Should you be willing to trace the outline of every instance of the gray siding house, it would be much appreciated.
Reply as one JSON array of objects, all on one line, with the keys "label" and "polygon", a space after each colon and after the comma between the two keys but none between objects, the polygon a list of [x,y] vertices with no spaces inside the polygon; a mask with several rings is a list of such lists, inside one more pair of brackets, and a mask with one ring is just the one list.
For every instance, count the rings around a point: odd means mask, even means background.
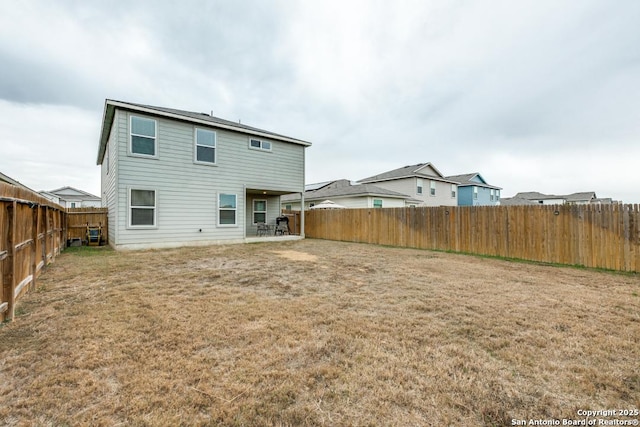
[{"label": "gray siding house", "polygon": [[419,206],[456,206],[458,203],[458,182],[444,177],[430,162],[402,167],[357,181],[360,183],[372,183],[380,187],[403,194],[419,201]]},{"label": "gray siding house", "polygon": [[445,178],[458,182],[458,206],[496,206],[500,204],[500,192],[503,188],[488,184],[486,180],[477,172],[473,173],[449,176]]},{"label": "gray siding house", "polygon": [[99,143],[97,164],[101,166],[102,200],[108,211],[110,246],[131,249],[245,242],[257,235],[257,223],[273,223],[280,214],[280,195],[304,192],[305,148],[312,144],[305,141],[221,119],[207,114],[110,100],[106,100]]}]

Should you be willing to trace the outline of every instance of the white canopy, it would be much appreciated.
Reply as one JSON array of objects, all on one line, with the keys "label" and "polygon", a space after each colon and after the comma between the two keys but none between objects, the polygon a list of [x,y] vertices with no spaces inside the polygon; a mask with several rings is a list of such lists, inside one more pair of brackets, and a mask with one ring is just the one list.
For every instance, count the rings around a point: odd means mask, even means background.
[{"label": "white canopy", "polygon": [[345,209],[346,207],[342,205],[336,203],[330,200],[325,200],[319,204],[312,206],[311,209]]}]

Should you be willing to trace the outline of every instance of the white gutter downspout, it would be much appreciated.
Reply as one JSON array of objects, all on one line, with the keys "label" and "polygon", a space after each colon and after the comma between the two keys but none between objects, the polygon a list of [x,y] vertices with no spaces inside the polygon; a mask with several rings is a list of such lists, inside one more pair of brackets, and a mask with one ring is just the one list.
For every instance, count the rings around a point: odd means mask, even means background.
[{"label": "white gutter downspout", "polygon": [[301,215],[300,236],[305,239],[305,212],[304,205],[305,207],[304,198],[304,192],[301,193]]}]

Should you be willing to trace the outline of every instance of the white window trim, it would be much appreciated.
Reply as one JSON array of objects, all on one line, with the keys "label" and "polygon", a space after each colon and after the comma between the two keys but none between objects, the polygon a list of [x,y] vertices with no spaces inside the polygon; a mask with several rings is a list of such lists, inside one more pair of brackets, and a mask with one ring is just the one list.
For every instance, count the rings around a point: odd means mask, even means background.
[{"label": "white window trim", "polygon": [[457,186],[455,184],[451,184],[451,198],[456,198],[457,194]]},{"label": "white window trim", "polygon": [[[257,225],[258,224],[255,220],[255,213],[264,213],[265,215],[265,224],[267,221],[267,216],[268,210],[267,199],[253,199],[252,204],[252,219],[253,225]],[[263,211],[256,211],[255,208],[255,202],[259,202],[262,201],[265,203],[265,210]],[[237,202],[236,204],[236,209],[237,207]]]},{"label": "white window trim", "polygon": [[[155,188],[143,187],[136,186],[134,187],[127,187],[127,229],[157,229],[158,227],[157,217],[158,207],[158,192]],[[131,194],[132,190],[154,191],[154,207],[152,208],[144,206],[143,207],[131,206]],[[154,225],[131,225],[132,219],[131,209],[135,207],[135,208],[139,209],[154,209]]]},{"label": "white window trim", "polygon": [[436,195],[436,181],[432,180],[430,180],[430,190],[429,194],[431,197],[435,197]]},{"label": "white window trim", "polygon": [[[158,140],[158,127],[157,120],[152,118],[146,117],[141,115],[131,114],[129,117],[129,128],[128,155],[133,157],[137,157],[151,159],[159,159],[158,151],[159,153]],[[138,136],[146,138],[152,138],[146,135],[133,134],[132,129],[132,122],[134,117],[153,121],[154,123],[154,130],[155,136],[153,137],[154,143],[154,155],[150,155],[138,153],[134,153],[132,149],[132,136]]]},{"label": "white window trim", "polygon": [[[260,151],[268,152],[272,152],[273,143],[270,141],[266,141],[262,139],[254,138],[249,138],[248,142],[249,148],[250,149]],[[251,144],[252,141],[257,141],[260,143],[260,147],[253,147]],[[270,148],[263,148],[263,144],[266,142],[268,143]]]},{"label": "white window trim", "polygon": [[416,187],[416,194],[423,195],[424,181],[422,178],[417,178]]},{"label": "white window trim", "polygon": [[[238,220],[239,219],[238,212],[238,195],[235,193],[229,193],[221,192],[217,194],[217,227],[224,228],[235,228],[239,227]],[[220,207],[220,195],[231,195],[235,196],[236,205],[235,209],[224,208],[224,209]],[[235,224],[221,224],[220,217],[220,212],[223,210],[227,211],[232,210],[235,212]]]},{"label": "white window trim", "polygon": [[[193,162],[196,164],[210,166],[217,166],[218,154],[217,136],[217,132],[213,131],[214,130],[198,127],[194,127],[193,140],[194,138],[193,153]],[[199,145],[197,141],[197,134],[198,130],[206,131],[213,133],[214,141],[214,145],[213,147],[202,145],[203,147],[214,148],[214,162],[201,161],[197,159],[197,148]]]},{"label": "white window trim", "polygon": [[478,188],[477,186],[473,186],[473,200],[477,200],[478,198]]}]

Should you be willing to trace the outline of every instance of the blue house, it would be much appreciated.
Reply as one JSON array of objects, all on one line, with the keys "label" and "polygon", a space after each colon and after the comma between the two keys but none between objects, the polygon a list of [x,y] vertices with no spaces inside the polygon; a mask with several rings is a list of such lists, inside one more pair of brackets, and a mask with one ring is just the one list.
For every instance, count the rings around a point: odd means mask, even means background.
[{"label": "blue house", "polygon": [[477,172],[475,173],[465,174],[450,176],[446,176],[447,179],[458,182],[458,206],[496,206],[500,204],[500,192],[501,188],[496,186],[491,185]]}]

